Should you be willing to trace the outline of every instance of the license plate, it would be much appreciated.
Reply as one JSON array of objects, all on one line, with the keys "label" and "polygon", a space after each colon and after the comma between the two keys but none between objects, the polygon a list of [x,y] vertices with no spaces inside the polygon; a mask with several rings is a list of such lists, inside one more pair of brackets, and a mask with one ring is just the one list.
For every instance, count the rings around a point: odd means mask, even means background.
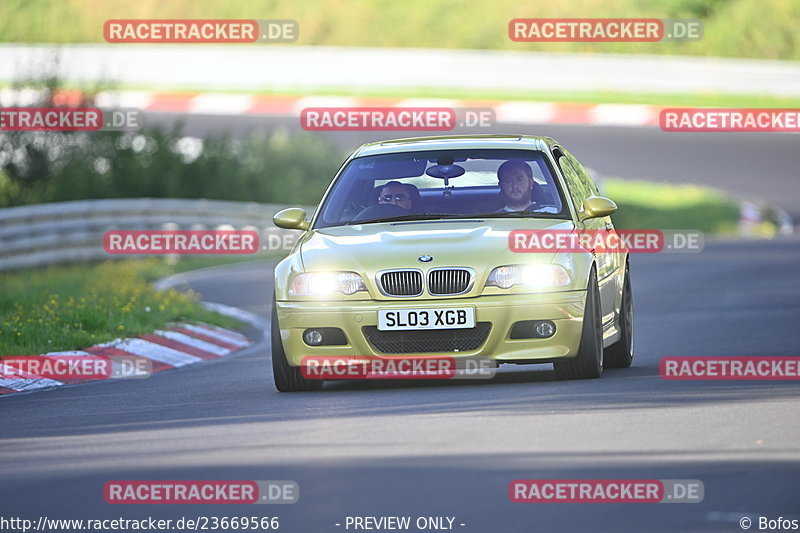
[{"label": "license plate", "polygon": [[425,309],[379,310],[378,323],[378,329],[383,331],[392,330],[452,329],[471,328],[475,327],[474,308],[470,307],[462,308]]}]

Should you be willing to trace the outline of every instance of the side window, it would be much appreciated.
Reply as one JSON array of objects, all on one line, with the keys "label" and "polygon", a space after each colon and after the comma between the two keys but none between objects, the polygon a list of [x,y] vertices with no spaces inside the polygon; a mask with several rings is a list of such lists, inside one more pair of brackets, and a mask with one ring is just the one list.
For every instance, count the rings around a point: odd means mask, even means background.
[{"label": "side window", "polygon": [[555,149],[553,154],[561,171],[565,178],[569,192],[576,210],[580,210],[584,199],[593,194],[592,190],[588,189],[570,160],[561,150]]},{"label": "side window", "polygon": [[577,172],[583,185],[586,190],[591,191],[590,195],[596,196],[600,194],[596,185],[588,172],[569,152],[565,152],[567,157]]}]

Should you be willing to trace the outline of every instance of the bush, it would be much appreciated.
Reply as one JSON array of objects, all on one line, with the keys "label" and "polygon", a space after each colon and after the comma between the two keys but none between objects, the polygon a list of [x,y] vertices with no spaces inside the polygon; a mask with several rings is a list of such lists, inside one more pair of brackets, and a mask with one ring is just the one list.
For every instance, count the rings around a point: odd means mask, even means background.
[{"label": "bush", "polygon": [[[223,135],[201,139],[183,136],[181,125],[169,130],[150,127],[137,132],[12,132],[0,136],[0,207],[56,201],[84,199],[143,197],[207,198],[211,199],[303,204],[316,204],[345,155],[319,137],[308,134],[289,135],[286,130],[278,129],[269,133],[258,132],[243,140]],[[43,89],[41,82],[29,82],[42,91],[40,106],[52,105],[58,84],[50,80]],[[82,105],[92,105],[90,100]]]}]

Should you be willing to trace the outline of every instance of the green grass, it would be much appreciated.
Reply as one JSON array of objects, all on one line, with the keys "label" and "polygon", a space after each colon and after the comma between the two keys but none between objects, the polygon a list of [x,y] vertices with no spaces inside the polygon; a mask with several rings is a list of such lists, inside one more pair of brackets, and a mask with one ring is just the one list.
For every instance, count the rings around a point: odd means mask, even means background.
[{"label": "green grass", "polygon": [[173,321],[201,321],[229,328],[241,327],[238,322],[203,308],[197,294],[169,290],[158,293],[148,282],[180,271],[232,262],[230,258],[190,259],[171,265],[160,259],[150,258],[141,260],[127,260],[90,264],[79,264],[0,274],[0,355],[30,355],[54,351],[80,349],[120,337],[133,336],[149,333]]},{"label": "green grass", "polygon": [[250,255],[212,254],[201,256],[174,256],[167,259],[153,259],[139,260],[139,271],[145,281],[153,282],[171,275],[187,271],[248,262],[271,260],[282,257],[286,254],[272,253],[261,255]]},{"label": "green grass", "polygon": [[638,181],[633,181],[608,178],[601,184],[601,192],[616,202],[619,208],[618,212],[612,216],[615,227],[622,229],[696,229],[708,234],[728,235],[737,233],[740,207],[737,200],[715,189],[693,185],[677,185]]},{"label": "green grass", "polygon": [[[142,18],[209,18],[296,19],[300,25],[298,45],[317,45],[554,51],[586,53],[631,53],[740,57],[800,60],[800,35],[797,31],[797,21],[800,17],[800,2],[789,0],[576,0],[569,2],[519,2],[515,0],[494,0],[490,3],[458,0],[406,0],[398,3],[373,0],[228,0],[222,1],[158,0],[5,0],[0,5],[0,40],[7,42],[51,42],[56,43],[103,42],[102,25],[106,19]],[[514,18],[591,18],[595,17],[700,18],[704,23],[704,38],[696,43],[515,43],[507,35],[507,23]]]}]

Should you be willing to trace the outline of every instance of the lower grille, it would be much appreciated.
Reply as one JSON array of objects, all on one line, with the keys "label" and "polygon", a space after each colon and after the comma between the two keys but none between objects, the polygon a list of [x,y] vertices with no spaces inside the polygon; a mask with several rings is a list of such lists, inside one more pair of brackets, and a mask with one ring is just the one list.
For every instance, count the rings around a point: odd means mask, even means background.
[{"label": "lower grille", "polygon": [[378,352],[389,354],[429,353],[465,351],[471,351],[479,349],[485,342],[491,329],[491,322],[478,322],[474,328],[466,329],[402,331],[379,331],[376,326],[364,326],[362,329],[371,346]]}]

